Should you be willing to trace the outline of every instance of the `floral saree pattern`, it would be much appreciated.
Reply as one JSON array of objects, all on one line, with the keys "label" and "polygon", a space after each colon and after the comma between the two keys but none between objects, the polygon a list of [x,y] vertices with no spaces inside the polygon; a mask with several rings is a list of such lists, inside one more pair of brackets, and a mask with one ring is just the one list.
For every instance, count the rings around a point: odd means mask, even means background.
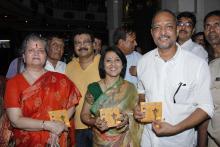
[{"label": "floral saree pattern", "polygon": [[[90,110],[93,115],[98,116],[99,116],[99,111],[101,108],[118,107],[119,109],[127,114],[129,118],[129,126],[123,126],[125,127],[119,129],[113,128],[111,128],[104,132],[101,132],[94,127],[93,130],[93,139],[94,143],[93,146],[96,147],[104,146],[113,147],[135,147],[140,146],[140,142],[142,130],[143,130],[141,125],[136,122],[133,117],[133,110],[138,101],[138,97],[136,89],[134,85],[126,81],[121,78],[120,77],[115,83],[98,97],[94,102]],[[88,90],[91,94],[94,93],[92,92]]]},{"label": "floral saree pattern", "polygon": [[[38,79],[35,83],[31,85],[27,82],[22,74],[19,74],[13,78],[8,81],[6,86],[5,101],[5,108],[20,108],[22,111],[24,117],[29,117],[34,119],[45,120],[50,120],[49,116],[48,111],[66,109],[68,109],[78,104],[81,95],[76,87],[65,75],[53,72],[48,71]],[[14,128],[13,130],[16,143],[16,146],[21,147],[31,146],[36,147],[43,147],[47,144],[49,137],[49,131],[27,131],[19,129]],[[67,147],[67,131],[61,134],[59,142],[60,146]]]}]

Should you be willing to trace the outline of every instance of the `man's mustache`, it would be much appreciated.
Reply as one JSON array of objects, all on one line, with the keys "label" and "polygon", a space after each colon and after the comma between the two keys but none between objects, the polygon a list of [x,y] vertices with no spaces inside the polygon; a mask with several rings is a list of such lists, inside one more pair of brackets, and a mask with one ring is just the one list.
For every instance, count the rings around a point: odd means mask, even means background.
[{"label": "man's mustache", "polygon": [[162,35],[158,37],[160,38],[158,39],[169,39],[171,37],[167,35]]},{"label": "man's mustache", "polygon": [[188,32],[184,30],[180,30],[179,33],[184,32],[182,33],[186,33]]}]

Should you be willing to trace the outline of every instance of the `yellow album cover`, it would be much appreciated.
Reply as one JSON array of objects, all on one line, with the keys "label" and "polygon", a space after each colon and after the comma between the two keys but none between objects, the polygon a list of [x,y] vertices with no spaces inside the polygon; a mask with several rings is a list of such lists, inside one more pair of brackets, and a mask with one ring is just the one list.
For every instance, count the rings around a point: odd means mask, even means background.
[{"label": "yellow album cover", "polygon": [[117,120],[120,118],[120,110],[118,108],[114,107],[110,108],[106,108],[100,109],[100,117],[101,119],[105,119],[105,120],[107,123],[108,127],[114,127],[118,125],[121,121]]},{"label": "yellow album cover", "polygon": [[60,110],[50,111],[48,112],[50,117],[50,120],[62,121],[63,122],[69,127],[70,127],[70,122],[69,121],[68,114],[67,110],[63,109],[65,110]]},{"label": "yellow album cover", "polygon": [[141,120],[141,122],[145,122],[147,123],[151,122],[155,120],[157,120],[161,121],[162,119],[162,102],[142,102],[140,103],[141,111],[141,112],[145,113],[145,117]]}]

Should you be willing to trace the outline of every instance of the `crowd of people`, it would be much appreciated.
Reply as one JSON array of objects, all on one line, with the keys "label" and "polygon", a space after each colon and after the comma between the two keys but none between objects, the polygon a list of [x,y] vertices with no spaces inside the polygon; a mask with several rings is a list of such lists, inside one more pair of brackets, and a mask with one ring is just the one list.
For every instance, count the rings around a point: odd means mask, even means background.
[{"label": "crowd of people", "polygon": [[[45,38],[39,34],[31,33],[24,38],[21,48],[21,56],[11,62],[6,77],[0,77],[0,146],[5,147],[9,146],[24,147],[39,147],[50,146],[55,147],[59,146],[66,147],[70,146],[83,147],[167,147],[216,147],[220,146],[220,37],[220,10],[216,10],[207,14],[204,19],[204,32],[195,33],[196,17],[192,12],[181,12],[176,16],[171,10],[160,10],[152,17],[151,32],[156,48],[143,55],[135,51],[137,44],[135,31],[128,25],[118,27],[113,34],[114,47],[102,48],[102,39],[94,36],[93,32],[87,29],[76,29],[72,37],[73,47],[75,55],[71,61],[67,63],[61,61],[64,51],[64,39],[56,35]],[[162,113],[160,119],[156,119],[156,113],[152,121],[143,123],[143,119],[147,116],[141,107],[142,102],[147,104],[157,102],[162,104]],[[114,125],[109,126],[109,120],[104,118],[100,113],[110,108],[118,110],[118,114],[109,111],[103,114],[113,118]]]}]

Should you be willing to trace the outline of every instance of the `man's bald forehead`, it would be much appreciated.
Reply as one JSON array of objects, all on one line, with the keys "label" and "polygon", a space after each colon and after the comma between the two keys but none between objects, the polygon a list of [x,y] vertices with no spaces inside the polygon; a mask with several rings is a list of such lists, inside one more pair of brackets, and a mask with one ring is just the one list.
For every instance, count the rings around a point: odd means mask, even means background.
[{"label": "man's bald forehead", "polygon": [[152,19],[152,26],[154,23],[154,19],[159,15],[163,13],[164,13],[168,14],[172,16],[174,22],[177,22],[176,17],[176,16],[172,11],[165,9],[164,10],[160,10],[156,12]]}]

